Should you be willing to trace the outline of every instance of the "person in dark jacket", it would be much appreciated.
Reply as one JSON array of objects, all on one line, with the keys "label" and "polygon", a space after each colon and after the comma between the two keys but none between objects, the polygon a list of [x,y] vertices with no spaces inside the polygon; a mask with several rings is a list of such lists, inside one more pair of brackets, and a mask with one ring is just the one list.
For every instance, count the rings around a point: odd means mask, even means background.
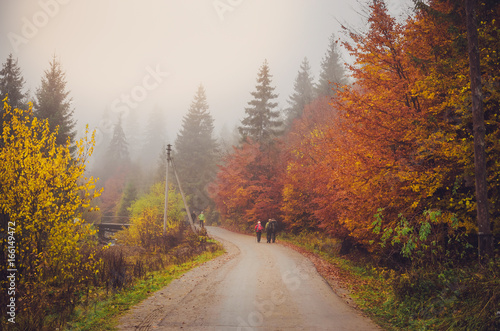
[{"label": "person in dark jacket", "polygon": [[265,227],[267,242],[267,243],[271,243],[271,234],[270,227],[271,219],[269,219],[266,224]]},{"label": "person in dark jacket", "polygon": [[269,219],[269,220],[266,224],[266,228],[267,242],[270,243],[275,243],[277,228],[277,221],[274,219]]}]

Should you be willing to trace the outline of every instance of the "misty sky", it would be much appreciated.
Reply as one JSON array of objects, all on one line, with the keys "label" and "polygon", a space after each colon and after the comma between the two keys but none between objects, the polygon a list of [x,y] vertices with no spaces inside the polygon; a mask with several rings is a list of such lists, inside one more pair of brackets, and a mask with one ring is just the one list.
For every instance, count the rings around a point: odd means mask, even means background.
[{"label": "misty sky", "polygon": [[[97,128],[105,107],[112,112],[124,111],[125,116],[131,111],[145,116],[156,106],[163,110],[167,121],[167,137],[172,144],[199,84],[204,84],[211,113],[215,120],[216,136],[224,125],[230,130],[244,117],[244,109],[256,84],[257,73],[264,60],[268,61],[276,90],[280,109],[288,107],[287,99],[293,91],[293,84],[303,58],[308,57],[315,80],[319,74],[320,63],[325,54],[331,33],[343,38],[339,22],[360,26],[363,21],[359,14],[359,3],[354,0],[185,0],[0,0],[0,59],[3,64],[10,52],[18,59],[26,85],[33,94],[40,85],[40,80],[54,53],[59,59],[65,72],[79,130],[87,123]],[[390,10],[401,13],[401,0],[388,1]]]}]

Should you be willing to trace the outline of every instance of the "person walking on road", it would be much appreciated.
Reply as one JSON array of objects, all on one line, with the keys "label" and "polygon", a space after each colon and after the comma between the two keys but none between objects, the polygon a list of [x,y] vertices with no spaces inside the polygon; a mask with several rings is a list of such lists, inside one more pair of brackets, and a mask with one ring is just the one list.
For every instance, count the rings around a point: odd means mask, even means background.
[{"label": "person walking on road", "polygon": [[271,241],[271,234],[270,227],[271,219],[269,219],[266,224],[265,227],[267,242],[268,243],[272,242]]},{"label": "person walking on road", "polygon": [[263,228],[260,221],[259,220],[255,227],[256,234],[257,238],[257,242],[260,243],[262,232]]},{"label": "person walking on road", "polygon": [[[191,219],[193,222],[194,223],[196,222],[197,218],[195,211],[193,211],[195,210],[191,211]],[[189,223],[189,218],[188,221]]]},{"label": "person walking on road", "polygon": [[203,228],[204,226],[205,215],[204,215],[203,211],[201,211],[198,217],[199,223],[200,224],[200,228]]},{"label": "person walking on road", "polygon": [[277,221],[274,219],[269,219],[267,223],[266,224],[266,230],[267,242],[270,243],[275,243],[277,228]]}]

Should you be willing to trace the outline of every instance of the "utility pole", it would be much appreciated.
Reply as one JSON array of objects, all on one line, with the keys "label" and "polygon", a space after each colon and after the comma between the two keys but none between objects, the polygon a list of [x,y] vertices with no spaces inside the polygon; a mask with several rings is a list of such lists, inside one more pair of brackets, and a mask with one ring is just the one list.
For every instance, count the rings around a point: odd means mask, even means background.
[{"label": "utility pole", "polygon": [[191,227],[194,233],[196,233],[196,228],[192,219],[190,211],[188,206],[181,186],[180,181],[175,168],[171,154],[171,144],[167,144],[167,154],[166,175],[165,198],[164,218],[163,231],[164,235],[166,232],[167,217],[168,201],[168,182],[169,164],[171,164],[178,184],[179,188],[187,214]]},{"label": "utility pole", "polygon": [[472,99],[472,110],[473,124],[474,146],[475,180],[478,230],[478,253],[480,258],[491,253],[492,249],[492,235],[490,226],[488,206],[486,164],[485,141],[485,132],[484,113],[482,107],[483,98],[482,97],[481,76],[479,52],[478,39],[478,33],[476,21],[476,0],[465,0],[468,48],[470,68],[470,80]]},{"label": "utility pole", "polygon": [[171,150],[171,144],[167,144],[167,152],[166,171],[166,175],[165,194],[165,198],[164,217],[163,232],[165,235],[166,231],[167,218],[168,200],[168,178],[169,168],[169,164],[171,160],[170,156]]}]

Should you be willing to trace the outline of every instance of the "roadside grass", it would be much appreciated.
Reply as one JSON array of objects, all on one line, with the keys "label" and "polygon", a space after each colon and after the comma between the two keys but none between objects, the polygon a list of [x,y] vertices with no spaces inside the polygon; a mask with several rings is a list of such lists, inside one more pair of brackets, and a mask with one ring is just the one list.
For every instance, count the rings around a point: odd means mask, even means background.
[{"label": "roadside grass", "polygon": [[199,255],[192,258],[188,261],[179,265],[171,265],[162,270],[147,273],[145,277],[135,280],[132,285],[116,292],[107,293],[106,289],[98,288],[91,288],[88,295],[90,298],[86,304],[77,307],[70,322],[65,327],[66,330],[90,330],[94,331],[109,330],[116,330],[119,317],[125,313],[133,306],[139,303],[148,297],[154,292],[159,290],[168,285],[173,280],[178,278],[188,271],[202,264],[223,254],[224,250],[219,246],[219,249],[212,251],[206,251]]},{"label": "roadside grass", "polygon": [[409,266],[397,270],[379,266],[367,256],[340,255],[340,241],[315,233],[303,233],[299,235],[281,234],[280,239],[315,254],[332,265],[337,269],[336,274],[342,286],[348,289],[357,306],[385,330],[500,330],[500,258],[481,264],[473,260],[463,264],[415,267]]}]

